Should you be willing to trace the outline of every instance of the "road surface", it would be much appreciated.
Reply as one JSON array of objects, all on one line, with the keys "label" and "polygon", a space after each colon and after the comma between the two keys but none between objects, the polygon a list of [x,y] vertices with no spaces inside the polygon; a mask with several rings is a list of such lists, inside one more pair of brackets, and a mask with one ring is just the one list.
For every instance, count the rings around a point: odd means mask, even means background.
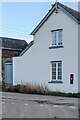
[{"label": "road surface", "polygon": [[[51,96],[37,95],[23,94],[17,93],[13,93],[3,92],[2,95],[2,118],[79,118],[78,102],[78,98],[63,97]],[[0,98],[1,100],[1,95]]]}]

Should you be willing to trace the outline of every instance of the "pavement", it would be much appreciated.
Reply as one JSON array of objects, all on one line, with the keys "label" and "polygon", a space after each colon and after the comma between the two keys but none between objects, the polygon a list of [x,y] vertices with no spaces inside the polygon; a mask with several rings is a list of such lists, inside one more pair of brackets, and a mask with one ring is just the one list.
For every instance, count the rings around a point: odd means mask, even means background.
[{"label": "pavement", "polygon": [[78,98],[63,97],[51,96],[38,95],[26,94],[15,93],[3,92],[1,97],[1,94],[0,97],[0,101],[2,98],[2,118],[79,118],[78,100]]}]

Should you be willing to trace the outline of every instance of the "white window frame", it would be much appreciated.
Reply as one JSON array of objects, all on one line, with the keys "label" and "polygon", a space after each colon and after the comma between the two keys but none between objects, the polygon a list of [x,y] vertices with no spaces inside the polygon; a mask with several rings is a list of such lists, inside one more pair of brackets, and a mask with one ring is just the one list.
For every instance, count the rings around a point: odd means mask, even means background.
[{"label": "white window frame", "polygon": [[62,46],[62,41],[63,43],[62,39],[63,35],[63,29],[56,29],[58,30],[54,30],[50,31],[52,32],[52,46]]},{"label": "white window frame", "polygon": [[[52,81],[62,81],[62,61],[51,61],[51,79]],[[61,64],[61,68],[58,66],[59,65],[59,62]],[[55,67],[53,67],[54,66],[54,64],[56,65],[56,69],[54,69]],[[60,80],[59,77],[61,77]],[[60,72],[59,70],[61,70]],[[60,74],[61,73],[61,75]],[[55,70],[56,70],[56,71]],[[55,71],[55,72],[54,71]],[[56,73],[55,72],[56,72]],[[55,73],[55,74],[54,73]],[[56,76],[56,77],[55,76]],[[54,79],[55,78],[55,79]]]}]

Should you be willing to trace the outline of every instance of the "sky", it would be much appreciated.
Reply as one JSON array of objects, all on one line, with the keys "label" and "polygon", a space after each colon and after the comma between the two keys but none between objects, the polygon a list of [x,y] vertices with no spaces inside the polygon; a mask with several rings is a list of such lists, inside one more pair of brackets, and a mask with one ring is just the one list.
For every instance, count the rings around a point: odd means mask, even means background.
[{"label": "sky", "polygon": [[[12,0],[14,2],[9,2],[9,0],[7,1],[8,0],[3,0],[0,4],[0,17],[1,15],[2,19],[0,19],[0,36],[8,37],[12,38],[23,39],[27,41],[28,43],[32,40],[33,40],[32,36],[30,34],[32,31],[38,24],[46,14],[49,10],[51,8],[51,4],[55,4],[54,3],[55,0],[48,2],[47,1],[43,2],[37,1],[39,2],[35,1],[32,2],[31,0],[30,2],[26,1],[23,0],[23,2],[21,1],[22,2],[15,0],[18,2],[15,2]],[[80,0],[74,0],[74,3],[73,0],[68,0],[66,3],[64,0],[60,2],[72,8],[77,9],[78,9],[78,1]]]}]

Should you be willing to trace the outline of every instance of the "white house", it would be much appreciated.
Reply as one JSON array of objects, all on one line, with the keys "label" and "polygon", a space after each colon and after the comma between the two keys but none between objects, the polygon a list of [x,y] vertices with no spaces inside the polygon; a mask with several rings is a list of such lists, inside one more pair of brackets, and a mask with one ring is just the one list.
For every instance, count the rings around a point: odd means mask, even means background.
[{"label": "white house", "polygon": [[80,63],[79,65],[80,59],[79,53],[80,45],[79,35],[80,21],[80,12],[78,12],[58,2],[56,3],[55,3],[49,11],[38,25],[31,33],[32,36],[33,34],[33,40],[25,50],[21,53],[19,57],[17,57],[13,58],[13,84],[18,84],[30,82],[31,83],[41,84],[48,87],[50,89],[54,91],[69,92],[75,92],[75,93],[80,91],[78,84],[79,86],[80,68]]},{"label": "white house", "polygon": [[2,81],[2,39],[0,37],[0,85]]}]

